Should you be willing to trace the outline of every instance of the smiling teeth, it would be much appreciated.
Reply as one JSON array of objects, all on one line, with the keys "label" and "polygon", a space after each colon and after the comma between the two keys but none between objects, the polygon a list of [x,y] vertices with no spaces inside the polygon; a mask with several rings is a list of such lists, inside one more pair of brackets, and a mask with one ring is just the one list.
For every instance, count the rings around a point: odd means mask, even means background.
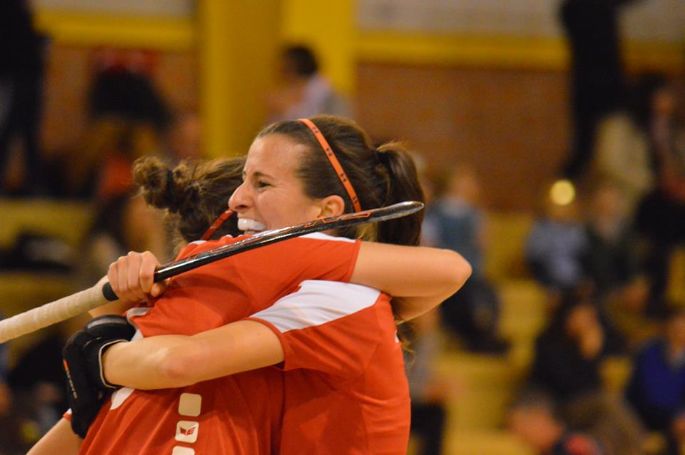
[{"label": "smiling teeth", "polygon": [[262,231],[266,229],[265,225],[257,221],[252,219],[240,218],[238,221],[238,229],[244,232],[247,231]]}]

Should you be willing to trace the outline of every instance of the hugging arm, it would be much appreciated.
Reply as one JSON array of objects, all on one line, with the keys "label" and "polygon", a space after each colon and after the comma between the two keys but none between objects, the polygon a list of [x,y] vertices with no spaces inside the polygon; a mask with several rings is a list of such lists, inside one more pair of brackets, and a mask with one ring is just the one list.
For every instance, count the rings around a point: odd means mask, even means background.
[{"label": "hugging arm", "polygon": [[400,246],[369,242],[363,242],[355,268],[351,278],[351,282],[379,289],[393,296],[393,308],[397,318],[403,321],[412,319],[434,308],[460,289],[471,274],[471,266],[462,256],[451,250],[423,247]]},{"label": "hugging arm", "polygon": [[261,323],[248,320],[242,320],[190,336],[180,335],[163,335],[146,338],[127,343],[118,343],[106,351],[103,357],[105,376],[108,382],[142,390],[180,387],[241,372],[260,368],[276,364],[283,360],[284,354],[280,341],[274,332]]}]

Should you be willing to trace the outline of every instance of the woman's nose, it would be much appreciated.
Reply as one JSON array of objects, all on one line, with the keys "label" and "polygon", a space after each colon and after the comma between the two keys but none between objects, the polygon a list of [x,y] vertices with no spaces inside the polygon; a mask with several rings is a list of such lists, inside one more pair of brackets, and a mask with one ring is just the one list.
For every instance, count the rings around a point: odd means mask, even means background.
[{"label": "woman's nose", "polygon": [[245,183],[240,184],[231,196],[229,200],[229,208],[235,212],[240,213],[238,212],[243,211],[249,208],[249,191],[246,187]]}]

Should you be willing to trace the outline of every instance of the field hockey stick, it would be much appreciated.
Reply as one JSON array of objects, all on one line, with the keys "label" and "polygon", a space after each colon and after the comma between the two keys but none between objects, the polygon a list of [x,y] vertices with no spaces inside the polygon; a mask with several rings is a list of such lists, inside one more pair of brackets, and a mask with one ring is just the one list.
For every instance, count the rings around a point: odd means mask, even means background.
[{"label": "field hockey stick", "polygon": [[[374,222],[385,221],[410,215],[422,209],[424,204],[414,201],[407,201],[385,207],[314,220],[300,225],[265,231],[244,238],[234,243],[222,246],[187,258],[162,265],[155,271],[154,282],[158,282],[185,272],[222,259],[250,250],[310,233]],[[92,287],[49,303],[40,306],[0,321],[0,344],[7,341],[81,314],[117,299],[109,283],[104,279]]]}]

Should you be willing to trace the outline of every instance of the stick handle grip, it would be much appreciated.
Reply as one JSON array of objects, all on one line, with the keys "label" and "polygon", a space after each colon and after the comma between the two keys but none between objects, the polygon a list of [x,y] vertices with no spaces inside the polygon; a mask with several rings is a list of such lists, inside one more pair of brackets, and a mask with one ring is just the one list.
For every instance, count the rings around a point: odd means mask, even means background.
[{"label": "stick handle grip", "polygon": [[103,293],[103,285],[99,283],[92,287],[49,303],[0,321],[0,344],[7,341],[79,315],[108,302]]}]

